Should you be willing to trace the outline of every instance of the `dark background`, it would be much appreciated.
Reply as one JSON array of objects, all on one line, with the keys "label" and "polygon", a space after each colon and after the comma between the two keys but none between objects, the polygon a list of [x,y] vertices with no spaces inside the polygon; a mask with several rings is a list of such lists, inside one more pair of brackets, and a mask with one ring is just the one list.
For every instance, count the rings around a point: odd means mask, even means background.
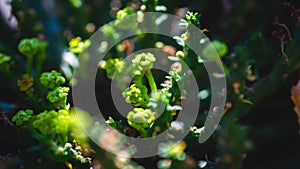
[{"label": "dark background", "polygon": [[[43,1],[35,0],[26,0],[22,5],[16,5],[14,13],[18,19],[20,11],[23,11],[23,15],[29,15],[26,20],[19,23],[21,32],[13,29],[2,19],[0,23],[0,52],[14,53],[17,45],[20,39],[26,37],[38,36],[42,34],[49,43],[48,53],[49,57],[45,66],[45,70],[49,70],[54,68],[58,68],[62,51],[66,48],[69,37],[80,36],[87,39],[91,34],[85,30],[85,25],[89,23],[93,23],[98,27],[114,19],[110,14],[111,12],[110,1],[92,0],[86,0],[82,8],[75,8],[62,1],[57,1],[55,7],[48,10],[42,5]],[[293,110],[294,105],[290,99],[290,90],[292,86],[296,84],[300,76],[300,71],[297,71],[275,92],[253,107],[248,115],[240,119],[240,123],[249,126],[250,132],[249,137],[255,146],[248,154],[244,162],[244,169],[278,169],[276,168],[297,169],[300,165],[300,138],[298,132],[297,117]],[[267,39],[273,45],[279,45],[272,37],[272,33],[276,28],[274,22],[277,17],[288,26],[291,32],[295,31],[293,25],[293,21],[289,15],[291,10],[295,9],[300,7],[300,0],[171,0],[160,2],[168,7],[168,13],[175,14],[179,8],[187,7],[191,11],[195,11],[201,13],[201,27],[209,30],[207,36],[211,39],[218,39],[225,42],[228,46],[231,52],[235,45],[246,42],[252,33],[260,30]],[[17,90],[16,85],[12,82],[7,81],[5,77],[0,74],[0,110],[9,113],[4,116],[10,118],[16,110],[16,106],[27,107],[26,102]],[[18,152],[18,138],[20,136],[16,129],[8,124],[3,116],[0,121],[0,156],[11,154],[12,156]],[[202,157],[202,147],[199,146],[194,149],[192,154],[197,159],[197,150]],[[104,88],[107,84],[102,82],[99,87],[104,89],[97,94],[101,95],[105,92]],[[132,2],[122,0],[122,7]],[[274,61],[279,56],[274,55]],[[23,58],[21,57],[19,62],[22,63]],[[30,13],[34,10],[34,14]],[[268,70],[267,66],[264,70]]]}]

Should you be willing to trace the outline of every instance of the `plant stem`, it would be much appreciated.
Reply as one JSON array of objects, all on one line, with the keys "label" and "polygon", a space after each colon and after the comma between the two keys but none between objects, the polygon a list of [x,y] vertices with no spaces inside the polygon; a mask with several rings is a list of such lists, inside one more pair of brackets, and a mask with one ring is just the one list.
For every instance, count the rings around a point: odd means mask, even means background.
[{"label": "plant stem", "polygon": [[144,128],[141,127],[137,129],[141,134],[142,137],[144,138],[148,137],[148,133],[147,132]]},{"label": "plant stem", "polygon": [[3,73],[14,82],[18,80],[16,76],[17,75],[15,75],[10,71],[7,69],[9,68],[5,69],[4,68]]},{"label": "plant stem", "polygon": [[27,56],[26,72],[27,74],[31,75],[32,68],[33,62],[33,56]]},{"label": "plant stem", "polygon": [[37,79],[39,79],[40,75],[41,75],[42,69],[43,64],[46,57],[46,53],[47,52],[43,51],[37,56],[37,64],[36,68],[35,77]]},{"label": "plant stem", "polygon": [[145,73],[145,74],[147,78],[151,91],[151,92],[155,92],[157,89],[154,77],[153,76],[151,71],[150,70]]}]

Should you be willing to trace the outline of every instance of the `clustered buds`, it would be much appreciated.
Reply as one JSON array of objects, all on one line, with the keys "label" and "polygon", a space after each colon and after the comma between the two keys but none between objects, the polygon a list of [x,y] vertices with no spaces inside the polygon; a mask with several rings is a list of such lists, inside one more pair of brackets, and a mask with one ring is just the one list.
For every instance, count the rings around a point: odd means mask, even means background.
[{"label": "clustered buds", "polygon": [[73,54],[78,54],[80,53],[90,46],[91,42],[89,40],[81,41],[83,40],[79,37],[77,37],[72,39],[71,39],[69,43],[69,48],[70,52],[75,53]]},{"label": "clustered buds", "polygon": [[65,81],[65,78],[61,75],[62,74],[54,70],[50,71],[52,72],[45,72],[41,75],[40,80],[41,84],[46,87],[50,89],[52,89],[59,86],[64,83],[65,83],[66,79]]},{"label": "clustered buds", "polygon": [[186,17],[187,21],[190,23],[197,25],[201,22],[199,22],[199,17],[200,17],[198,13],[196,12],[197,13],[191,12],[187,12]]},{"label": "clustered buds", "polygon": [[53,103],[53,105],[57,108],[61,109],[65,109],[66,107],[66,102],[69,90],[69,87],[63,87],[59,85],[62,85],[66,81],[64,77],[59,72],[52,70],[54,71],[49,72],[45,72],[41,75],[40,79],[40,83],[45,87],[49,89],[51,89],[50,90],[47,95],[47,98],[49,102]]},{"label": "clustered buds", "polygon": [[128,121],[129,124],[137,129],[137,130],[147,128],[149,127],[153,120],[155,120],[155,118],[151,110],[149,109],[138,108],[134,108],[134,110],[128,113],[127,117]]},{"label": "clustered buds", "polygon": [[21,53],[27,56],[32,56],[36,54],[37,53],[38,45],[38,41],[39,43],[38,39],[34,38],[30,39],[24,39],[19,43],[18,48]]},{"label": "clustered buds", "polygon": [[70,155],[71,156],[82,163],[90,162],[89,161],[89,159],[84,157],[82,154],[82,153],[77,147],[74,149],[72,144],[71,143],[67,143],[63,146],[59,146],[55,147],[55,153],[58,155],[66,156]]},{"label": "clustered buds", "polygon": [[20,110],[14,117],[13,115],[12,122],[15,122],[17,126],[21,126],[22,125],[31,119],[32,115],[33,115],[33,111],[29,109],[25,110]]},{"label": "clustered buds", "polygon": [[33,124],[34,128],[38,129],[40,132],[46,134],[50,134],[54,133],[55,129],[55,128],[58,124],[57,123],[57,119],[58,115],[56,111],[53,110],[48,112],[46,111],[41,113],[36,116],[36,119]]},{"label": "clustered buds", "polygon": [[[116,15],[117,20],[115,22],[115,26],[117,26],[119,28],[123,29],[127,29],[134,28],[137,20],[137,16],[131,14],[135,14],[135,12],[131,7],[127,7],[123,9],[118,11]],[[132,17],[128,17],[128,15],[132,15]]]},{"label": "clustered buds", "polygon": [[99,63],[99,67],[105,70],[106,70],[108,78],[112,78],[115,72],[118,72],[119,73],[123,71],[125,67],[125,61],[122,60],[118,58],[111,58],[106,61],[102,61]]},{"label": "clustered buds", "polygon": [[130,103],[136,106],[146,107],[149,101],[148,92],[147,87],[143,85],[132,84],[129,88],[125,89],[123,93],[122,94],[125,99],[127,103]]},{"label": "clustered buds", "polygon": [[136,55],[134,59],[133,58],[132,63],[136,66],[137,70],[135,73],[136,75],[140,75],[142,71],[143,72],[146,72],[150,70],[152,68],[153,64],[156,60],[155,56],[152,54],[148,52],[149,53],[143,53]]},{"label": "clustered buds", "polygon": [[49,111],[46,111],[41,113],[36,116],[36,120],[33,123],[33,127],[37,129],[42,133],[51,135],[57,133],[61,133],[65,134],[67,131],[67,126],[69,118],[69,113],[65,110],[60,110],[57,112],[53,110]]},{"label": "clustered buds", "polygon": [[45,50],[48,45],[46,42],[39,41],[37,38],[32,38],[30,39],[21,39],[23,40],[19,43],[18,48],[18,49],[20,52],[28,57],[32,57],[39,51]]},{"label": "clustered buds", "polygon": [[54,104],[57,108],[64,108],[62,109],[66,108],[66,102],[69,90],[69,87],[59,87],[61,86],[57,87],[52,90],[47,94],[47,98],[49,101],[50,102]]},{"label": "clustered buds", "polygon": [[20,91],[27,91],[32,87],[33,83],[33,79],[29,74],[25,74],[21,76],[17,83],[18,87],[19,87]]}]

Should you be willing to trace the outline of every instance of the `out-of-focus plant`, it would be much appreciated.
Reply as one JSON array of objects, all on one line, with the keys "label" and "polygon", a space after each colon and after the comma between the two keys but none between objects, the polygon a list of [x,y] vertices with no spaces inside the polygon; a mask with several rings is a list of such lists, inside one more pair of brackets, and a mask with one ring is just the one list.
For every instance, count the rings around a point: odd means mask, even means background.
[{"label": "out-of-focus plant", "polygon": [[[72,164],[70,162],[78,160],[81,163],[90,163],[89,158],[83,156],[79,149],[74,148],[78,145],[73,144],[73,141],[76,141],[76,135],[71,134],[73,131],[70,127],[70,123],[74,121],[70,115],[69,108],[70,107],[67,103],[67,97],[69,89],[68,87],[61,87],[66,81],[64,77],[58,72],[54,70],[50,72],[44,72],[40,77],[39,83],[44,86],[47,91],[45,96],[49,102],[47,104],[50,106],[45,107],[45,111],[39,113],[29,109],[25,110],[20,110],[11,120],[16,123],[16,125],[30,131],[36,139],[40,141],[41,145],[45,146],[46,149],[50,149],[51,154],[46,154],[56,161],[64,162],[68,162],[68,166]],[[35,89],[32,85],[33,79],[26,73],[23,81],[21,78],[18,82],[21,91],[26,91],[30,89],[28,88]],[[51,109],[47,108],[51,107]]]},{"label": "out-of-focus plant", "polygon": [[30,39],[22,39],[18,46],[19,51],[26,56],[26,62],[27,60],[26,69],[26,73],[31,74],[33,68],[33,64],[35,60],[36,61],[35,74],[37,78],[40,74],[42,70],[43,63],[46,57],[46,49],[48,45],[46,42],[41,41],[36,38],[32,38]]}]

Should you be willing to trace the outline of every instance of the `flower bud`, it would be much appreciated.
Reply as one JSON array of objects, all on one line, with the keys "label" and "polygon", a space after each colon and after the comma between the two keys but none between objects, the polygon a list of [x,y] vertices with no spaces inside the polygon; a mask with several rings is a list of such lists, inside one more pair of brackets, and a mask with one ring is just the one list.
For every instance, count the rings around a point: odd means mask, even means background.
[{"label": "flower bud", "polygon": [[50,89],[52,89],[59,86],[64,83],[65,83],[66,79],[65,81],[65,78],[61,75],[62,74],[54,70],[50,71],[52,72],[46,72],[42,73],[41,78],[40,76],[40,81],[42,85]]},{"label": "flower bud", "polygon": [[28,74],[23,74],[25,75],[21,76],[17,83],[18,87],[19,87],[20,91],[27,91],[32,87],[33,83],[33,78]]},{"label": "flower bud", "polygon": [[182,66],[180,62],[176,62],[172,64],[171,69],[172,70],[176,70],[177,72],[181,72],[182,70]]},{"label": "flower bud", "polygon": [[30,120],[33,114],[33,111],[29,109],[25,110],[21,110],[12,118],[12,122],[15,122],[17,126],[21,126],[22,125],[26,122]]},{"label": "flower bud", "polygon": [[125,99],[127,103],[130,103],[136,106],[146,107],[149,101],[148,95],[148,91],[146,87],[147,86],[141,85],[132,84],[129,88],[125,89],[123,93],[122,94]]},{"label": "flower bud", "polygon": [[134,108],[134,110],[128,113],[127,117],[128,121],[129,124],[133,127],[134,127],[139,130],[141,128],[145,128],[149,127],[151,123],[152,123],[155,118],[151,110],[149,109],[138,108]]},{"label": "flower bud", "polygon": [[184,57],[184,52],[182,51],[177,51],[175,55],[180,58],[183,59]]},{"label": "flower bud", "polygon": [[153,65],[153,64],[156,60],[156,59],[153,54],[152,54],[148,52],[149,53],[143,53],[136,55],[134,59],[133,58],[132,63],[136,66],[139,71],[141,71],[145,72],[151,69]]}]

